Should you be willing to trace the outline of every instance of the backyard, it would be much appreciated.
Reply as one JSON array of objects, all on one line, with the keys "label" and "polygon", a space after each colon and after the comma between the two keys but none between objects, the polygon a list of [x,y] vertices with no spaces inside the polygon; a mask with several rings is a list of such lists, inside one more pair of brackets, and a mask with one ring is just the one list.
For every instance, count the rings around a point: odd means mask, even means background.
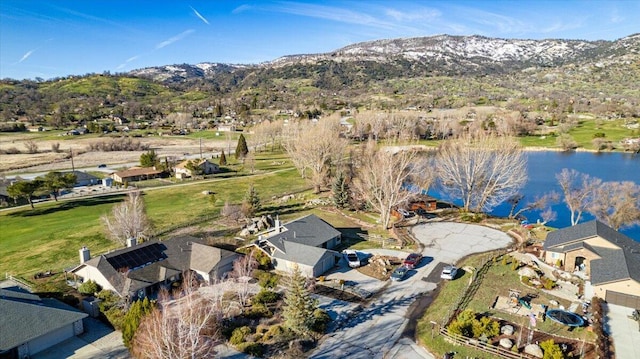
[{"label": "backyard", "polygon": [[[496,344],[499,339],[509,337],[516,345],[520,343],[519,350],[529,342],[534,343],[552,339],[557,344],[565,344],[568,351],[576,355],[583,351],[586,358],[596,357],[593,343],[595,334],[583,327],[573,328],[556,323],[548,319],[537,321],[535,328],[530,327],[530,320],[528,316],[519,315],[493,308],[498,296],[507,297],[513,291],[521,293],[521,297],[527,297],[531,305],[545,304],[553,307],[553,300],[567,309],[570,305],[569,301],[552,295],[538,289],[523,285],[519,278],[518,271],[512,262],[511,257],[507,256],[506,264],[500,256],[494,263],[492,259],[497,253],[476,255],[468,258],[460,265],[463,269],[456,280],[443,283],[437,296],[417,325],[418,330],[417,339],[433,352],[440,354],[453,350],[464,356],[487,356],[484,352],[465,346],[452,346],[443,336],[438,334],[439,328],[444,327],[453,314],[458,303],[449,298],[460,298],[470,282],[473,271],[481,267],[483,263],[488,262],[489,267],[476,291],[466,300],[464,309],[469,309],[481,316],[486,316],[499,322],[501,326],[509,324],[516,328],[512,336],[501,335],[491,339],[490,343]],[[529,335],[529,329],[535,331]]]}]

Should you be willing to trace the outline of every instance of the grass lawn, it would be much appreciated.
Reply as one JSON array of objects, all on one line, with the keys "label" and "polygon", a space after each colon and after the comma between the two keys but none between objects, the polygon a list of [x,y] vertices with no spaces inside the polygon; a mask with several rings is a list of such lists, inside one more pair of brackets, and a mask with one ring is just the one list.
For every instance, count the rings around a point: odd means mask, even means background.
[{"label": "grass lawn", "polygon": [[[52,270],[56,272],[77,264],[78,248],[87,245],[94,255],[119,247],[107,239],[99,217],[110,212],[113,205],[122,201],[123,195],[60,202],[37,203],[33,210],[28,207],[0,212],[0,227],[2,231],[0,238],[0,273],[30,277],[36,272]],[[162,234],[177,228],[206,222],[215,218],[226,201],[239,204],[252,183],[266,206],[272,197],[308,189],[309,185],[299,175],[296,170],[285,163],[280,168],[280,172],[252,174],[239,173],[244,176],[186,183],[186,185],[144,189],[144,196],[147,212],[155,227],[157,233]],[[274,168],[269,161],[263,161],[265,168]],[[204,190],[215,192],[213,196],[203,194]],[[277,153],[274,158],[281,158]]]}]

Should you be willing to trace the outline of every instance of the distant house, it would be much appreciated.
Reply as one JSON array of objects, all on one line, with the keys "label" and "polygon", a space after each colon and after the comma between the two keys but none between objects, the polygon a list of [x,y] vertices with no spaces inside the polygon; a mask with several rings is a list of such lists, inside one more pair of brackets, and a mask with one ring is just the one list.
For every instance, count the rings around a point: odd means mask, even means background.
[{"label": "distant house", "polygon": [[87,315],[55,299],[42,298],[16,287],[0,288],[0,358],[28,358],[67,339],[84,332],[83,320]]},{"label": "distant house", "polygon": [[202,281],[210,283],[216,279],[223,277],[225,273],[232,270],[233,262],[239,255],[234,252],[207,245],[200,239],[190,236],[174,237],[164,241],[149,241],[136,245],[135,240],[131,240],[129,247],[91,258],[89,250],[85,247],[80,249],[80,264],[68,272],[80,277],[84,281],[93,280],[103,288],[114,291],[122,297],[132,299],[155,295],[161,288],[170,288],[173,282],[180,281],[185,271],[194,271]]},{"label": "distant house", "polygon": [[[216,129],[217,131],[222,132],[235,132],[237,128],[236,125],[228,124],[219,124]],[[231,117],[227,116],[229,118],[224,118],[231,120]]]},{"label": "distant house", "polygon": [[101,184],[101,179],[86,172],[79,171],[75,170],[77,171],[70,171],[62,172],[63,175],[66,174],[72,173],[76,176],[76,180],[75,187],[86,186]]},{"label": "distant house", "polygon": [[597,296],[610,303],[637,309],[640,309],[640,244],[632,239],[598,221],[592,221],[550,232],[547,236],[543,247],[545,251],[545,261],[550,264],[560,264],[562,269],[570,272],[574,271],[585,275],[588,280],[585,286],[585,297]]},{"label": "distant house", "polygon": [[196,161],[188,160],[184,161],[180,163],[175,166],[175,174],[176,178],[181,179],[192,177],[197,174],[191,169],[187,168],[190,161],[197,168],[199,173],[205,175],[213,174],[221,171],[218,165],[209,161],[207,158],[203,160],[194,160]]},{"label": "distant house", "polygon": [[285,272],[291,272],[296,265],[305,276],[318,277],[336,265],[342,255],[334,250],[341,242],[341,233],[319,217],[312,214],[281,225],[277,219],[273,230],[262,235],[254,245],[269,256],[275,269]]},{"label": "distant house", "polygon": [[154,167],[133,167],[126,170],[116,172],[111,174],[110,176],[114,181],[122,184],[126,182],[132,182],[150,179],[161,177],[164,171],[158,170]]}]

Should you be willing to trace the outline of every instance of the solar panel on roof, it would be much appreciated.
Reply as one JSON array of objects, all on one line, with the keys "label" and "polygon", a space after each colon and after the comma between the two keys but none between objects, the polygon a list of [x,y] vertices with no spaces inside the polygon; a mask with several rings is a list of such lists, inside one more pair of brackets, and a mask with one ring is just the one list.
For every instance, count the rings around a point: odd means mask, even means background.
[{"label": "solar panel on roof", "polygon": [[135,249],[107,258],[107,261],[117,270],[124,268],[132,269],[167,258],[163,251],[164,246],[159,243],[155,243],[149,245],[137,247]]}]

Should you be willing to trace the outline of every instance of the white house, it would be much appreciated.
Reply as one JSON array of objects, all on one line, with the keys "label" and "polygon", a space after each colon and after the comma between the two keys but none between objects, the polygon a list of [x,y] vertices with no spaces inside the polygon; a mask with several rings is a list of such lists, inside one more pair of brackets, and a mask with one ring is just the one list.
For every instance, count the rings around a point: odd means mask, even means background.
[{"label": "white house", "polygon": [[203,160],[197,160],[195,161],[187,160],[180,163],[175,166],[175,174],[176,178],[181,179],[192,177],[199,174],[203,175],[207,175],[216,173],[220,171],[220,169],[218,165],[209,161],[207,158]]}]

